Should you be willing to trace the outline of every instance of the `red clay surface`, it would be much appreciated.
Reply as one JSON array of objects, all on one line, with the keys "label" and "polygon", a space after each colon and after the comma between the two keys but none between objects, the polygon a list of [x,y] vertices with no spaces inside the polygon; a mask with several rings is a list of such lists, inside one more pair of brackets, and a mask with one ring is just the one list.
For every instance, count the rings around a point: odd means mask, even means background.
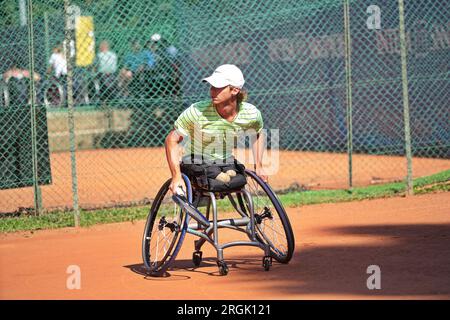
[{"label": "red clay surface", "polygon": [[[170,176],[163,148],[137,148],[135,149],[114,149],[77,151],[76,155],[79,193],[79,202],[82,208],[91,208],[137,202],[152,198],[166,179]],[[271,175],[270,182],[274,189],[284,189],[296,183],[315,189],[348,187],[348,159],[346,154],[312,152],[280,151],[278,157],[280,165],[275,175]],[[398,180],[403,180],[406,175],[406,161],[404,157],[391,156],[353,155],[353,178],[354,186],[361,186]],[[48,209],[57,208],[72,207],[72,188],[70,153],[52,153],[51,160],[52,184],[41,187],[44,208]],[[0,213],[16,211],[20,207],[33,207],[33,189],[29,187],[9,190],[0,190]],[[413,173],[415,177],[425,176],[450,169],[450,159],[413,158]],[[252,157],[248,154],[244,158],[238,157],[243,162]],[[270,158],[266,157],[266,164],[270,164]]]},{"label": "red clay surface", "polygon": [[[204,261],[200,267],[194,269],[191,260],[194,236],[188,235],[168,278],[149,278],[142,275],[141,242],[144,222],[112,224],[79,229],[72,228],[0,235],[0,299],[265,299],[450,299],[450,192],[409,197],[384,199],[348,203],[315,205],[289,209],[288,213],[296,236],[296,249],[293,259],[288,265],[274,264],[270,271],[265,272],[261,265],[262,251],[256,248],[240,247],[225,250],[225,258],[230,268],[229,276],[218,276],[215,253],[209,245],[204,246]],[[381,290],[367,290],[366,283],[368,276],[366,268],[371,265],[378,265],[381,269]],[[66,272],[69,265],[78,265],[81,270],[81,290],[68,290],[65,284],[69,276]],[[240,235],[228,230],[220,233],[222,241],[236,240]]]}]

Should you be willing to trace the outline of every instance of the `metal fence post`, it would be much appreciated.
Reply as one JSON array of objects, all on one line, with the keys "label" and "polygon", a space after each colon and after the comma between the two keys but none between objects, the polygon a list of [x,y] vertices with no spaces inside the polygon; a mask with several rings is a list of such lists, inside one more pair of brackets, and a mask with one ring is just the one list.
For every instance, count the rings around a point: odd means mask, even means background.
[{"label": "metal fence post", "polygon": [[28,20],[28,50],[29,70],[30,76],[29,89],[31,124],[32,159],[33,181],[34,205],[36,214],[39,215],[42,209],[42,200],[41,191],[39,186],[38,163],[37,138],[36,125],[37,127],[36,118],[36,98],[34,78],[35,63],[34,62],[34,43],[33,14],[33,5],[32,0],[28,0],[27,16]]},{"label": "metal fence post", "polygon": [[44,34],[45,44],[44,42],[45,50],[45,56],[46,60],[44,61],[48,62],[49,61],[50,51],[49,32],[49,26],[48,15],[48,11],[44,12]]},{"label": "metal fence post", "polygon": [[404,129],[405,139],[405,149],[407,164],[407,175],[406,179],[407,189],[407,195],[413,195],[412,165],[411,137],[410,130],[409,98],[408,93],[407,59],[406,39],[404,17],[404,0],[399,0],[399,22],[400,42],[401,60],[402,80],[403,102]]},{"label": "metal fence post", "polygon": [[70,150],[71,168],[72,188],[74,219],[75,228],[80,226],[80,216],[78,196],[78,186],[76,162],[75,130],[74,117],[73,92],[73,73],[71,51],[72,31],[69,26],[69,16],[68,9],[70,4],[70,0],[64,0],[65,24],[65,50],[67,65],[67,96],[68,118],[69,130]]},{"label": "metal fence post", "polygon": [[348,177],[349,189],[351,190],[353,186],[353,157],[352,114],[352,80],[351,57],[351,41],[349,0],[344,0],[344,32],[345,54],[346,83],[346,105],[347,139],[348,165]]}]

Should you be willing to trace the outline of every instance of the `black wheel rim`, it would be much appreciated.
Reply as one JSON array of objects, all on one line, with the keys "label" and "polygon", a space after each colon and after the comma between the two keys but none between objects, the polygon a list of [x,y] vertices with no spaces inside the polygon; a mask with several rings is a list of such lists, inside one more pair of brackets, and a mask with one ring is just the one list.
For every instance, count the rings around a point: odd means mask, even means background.
[{"label": "black wheel rim", "polygon": [[[164,273],[170,265],[180,248],[186,231],[187,224],[186,215],[172,200],[169,188],[171,180],[168,180],[159,191],[152,205],[147,221],[144,232],[143,245],[143,258],[144,264],[148,270],[150,275],[160,275]],[[191,198],[191,192],[189,188],[188,193],[188,198]]]},{"label": "black wheel rim", "polygon": [[272,256],[279,262],[286,263],[291,259],[294,248],[294,239],[292,229],[285,211],[281,203],[269,186],[262,181],[256,174],[246,169],[247,177],[247,182],[246,189],[251,193],[253,201],[255,216],[255,224],[258,240],[270,246]]}]

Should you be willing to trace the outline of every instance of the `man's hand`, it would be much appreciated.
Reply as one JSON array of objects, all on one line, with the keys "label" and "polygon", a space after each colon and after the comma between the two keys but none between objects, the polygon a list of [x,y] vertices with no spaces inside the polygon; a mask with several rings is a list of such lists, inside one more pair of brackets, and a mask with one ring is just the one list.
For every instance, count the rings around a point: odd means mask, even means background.
[{"label": "man's hand", "polygon": [[178,190],[177,190],[179,187],[183,189],[184,191],[184,184],[183,180],[181,176],[177,176],[173,178],[172,179],[171,183],[169,187],[169,188],[172,193],[172,195],[178,194]]}]

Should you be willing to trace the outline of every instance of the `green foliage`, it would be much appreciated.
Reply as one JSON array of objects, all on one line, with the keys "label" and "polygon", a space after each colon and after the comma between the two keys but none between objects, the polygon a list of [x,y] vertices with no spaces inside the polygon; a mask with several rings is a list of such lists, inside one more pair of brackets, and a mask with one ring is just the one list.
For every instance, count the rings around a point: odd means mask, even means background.
[{"label": "green foliage", "polygon": [[[12,25],[17,27],[19,24],[19,2],[16,0],[6,0],[1,2],[0,9],[0,26],[3,27]],[[43,18],[45,11],[50,15],[55,14],[59,12],[63,12],[64,8],[64,1],[58,0],[48,0],[44,1],[33,1],[32,5],[33,7],[33,19]]]},{"label": "green foliage", "polygon": [[0,26],[5,26],[19,23],[19,11],[18,2],[16,1],[1,1],[0,10]]}]

